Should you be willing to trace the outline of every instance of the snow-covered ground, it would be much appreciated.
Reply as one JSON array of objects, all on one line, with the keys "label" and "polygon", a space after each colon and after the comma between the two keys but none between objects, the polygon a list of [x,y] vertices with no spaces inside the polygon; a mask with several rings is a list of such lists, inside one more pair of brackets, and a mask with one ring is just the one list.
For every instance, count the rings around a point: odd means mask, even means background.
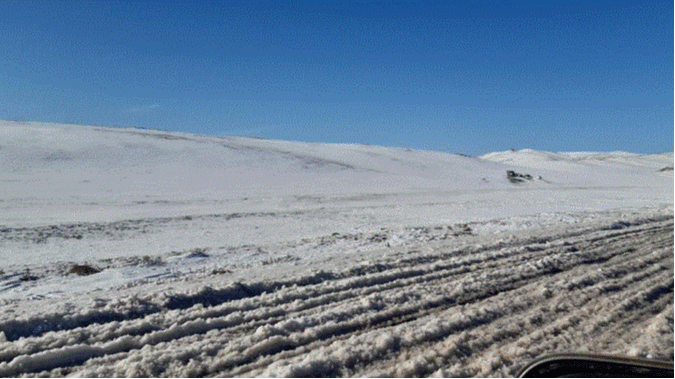
[{"label": "snow-covered ground", "polygon": [[153,376],[416,376],[420,375],[485,376],[512,375],[532,359],[551,352],[595,352],[673,359],[673,154],[641,155],[626,153],[555,153],[529,150],[498,152],[476,158],[436,152],[358,145],[313,144],[232,137],[214,137],[146,130],[0,121],[0,375]]}]

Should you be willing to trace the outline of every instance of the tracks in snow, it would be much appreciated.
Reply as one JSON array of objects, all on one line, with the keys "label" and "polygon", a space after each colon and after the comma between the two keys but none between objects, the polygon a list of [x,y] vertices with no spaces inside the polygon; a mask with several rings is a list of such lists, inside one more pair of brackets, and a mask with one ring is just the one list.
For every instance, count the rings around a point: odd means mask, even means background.
[{"label": "tracks in snow", "polygon": [[576,230],[553,235],[543,233],[475,247],[453,248],[450,241],[426,242],[427,254],[399,246],[404,255],[368,264],[357,264],[340,272],[320,272],[286,281],[237,283],[221,288],[204,287],[189,293],[150,297],[128,297],[100,308],[94,307],[71,314],[50,314],[0,322],[7,341],[0,343],[0,376],[30,375],[141,376],[413,376],[439,374],[459,376],[511,375],[535,356],[556,351],[588,351],[673,357],[673,218],[662,217]]}]

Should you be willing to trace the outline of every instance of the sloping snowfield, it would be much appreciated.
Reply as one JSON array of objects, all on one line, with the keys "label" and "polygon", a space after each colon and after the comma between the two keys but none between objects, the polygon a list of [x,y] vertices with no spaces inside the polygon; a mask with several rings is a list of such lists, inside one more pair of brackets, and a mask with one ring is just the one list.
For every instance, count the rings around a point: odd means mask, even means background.
[{"label": "sloping snowfield", "polygon": [[527,150],[493,153],[480,157],[372,146],[313,144],[230,137],[221,138],[145,130],[0,121],[0,376],[511,376],[536,357],[555,352],[593,352],[673,360],[673,154],[643,155],[624,153],[555,153]]}]

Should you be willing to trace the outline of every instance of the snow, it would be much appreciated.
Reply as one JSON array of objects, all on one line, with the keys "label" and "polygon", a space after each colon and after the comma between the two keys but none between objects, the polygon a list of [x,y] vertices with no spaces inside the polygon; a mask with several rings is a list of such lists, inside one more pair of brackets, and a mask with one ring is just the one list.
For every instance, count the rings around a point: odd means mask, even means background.
[{"label": "snow", "polygon": [[[120,128],[0,121],[0,375],[99,376],[499,376],[512,375],[531,360],[545,353],[592,351],[673,360],[673,171],[673,154],[508,151],[470,157],[437,152],[348,144],[315,144]],[[90,266],[96,273],[84,277],[70,272],[74,265]],[[514,182],[507,179],[507,169],[530,178]]]}]

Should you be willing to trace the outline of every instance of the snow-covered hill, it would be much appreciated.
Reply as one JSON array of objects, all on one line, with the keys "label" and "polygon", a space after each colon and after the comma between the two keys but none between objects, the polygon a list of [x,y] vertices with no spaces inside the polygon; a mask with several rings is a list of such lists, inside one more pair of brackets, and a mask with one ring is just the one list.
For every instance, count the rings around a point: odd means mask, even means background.
[{"label": "snow-covered hill", "polygon": [[[423,375],[432,373],[466,375],[513,374],[519,360],[560,349],[597,348],[592,341],[618,334],[627,340],[643,334],[637,346],[618,341],[606,342],[617,353],[672,356],[672,346],[661,347],[664,338],[672,343],[672,274],[673,154],[642,155],[626,153],[556,153],[528,150],[499,152],[473,157],[437,152],[348,144],[317,144],[232,137],[217,137],[148,130],[1,121],[0,132],[0,374],[9,375],[44,371],[48,374],[123,375]],[[587,334],[569,326],[596,313],[605,320],[628,320],[619,332],[593,317],[583,326]],[[649,312],[617,305],[623,296],[641,304]],[[497,330],[512,322],[526,322],[503,337]],[[480,343],[466,339],[473,332],[486,338]],[[164,367],[156,359],[167,345]],[[530,304],[548,304],[549,314]],[[235,345],[219,345],[226,334]],[[187,349],[196,341],[203,353]],[[557,343],[541,344],[555,334]],[[490,367],[479,365],[489,354]],[[432,344],[437,355],[427,359]]]},{"label": "snow-covered hill", "polygon": [[[370,200],[389,196],[431,194],[439,200],[454,194],[509,193],[518,198],[520,193],[564,190],[574,198],[573,188],[587,191],[614,190],[627,194],[637,202],[672,201],[672,196],[655,188],[672,188],[672,172],[658,172],[665,167],[672,167],[673,153],[659,155],[564,153],[558,154],[528,150],[494,153],[475,158],[444,153],[359,145],[339,145],[260,140],[237,137],[209,137],[147,130],[13,122],[0,122],[0,178],[4,189],[2,199],[6,206],[0,223],[7,225],[45,224],[57,222],[109,221],[144,215],[156,215],[158,210],[173,215],[250,209],[292,208],[295,203],[320,202]],[[542,178],[514,187],[504,176],[509,169]],[[585,208],[583,197],[572,200],[574,209]],[[499,216],[494,206],[490,204],[488,216]],[[40,205],[41,213],[25,212],[36,205]],[[504,208],[511,208],[507,196],[499,195],[507,200]],[[480,204],[476,204],[476,213],[480,215]]]}]

